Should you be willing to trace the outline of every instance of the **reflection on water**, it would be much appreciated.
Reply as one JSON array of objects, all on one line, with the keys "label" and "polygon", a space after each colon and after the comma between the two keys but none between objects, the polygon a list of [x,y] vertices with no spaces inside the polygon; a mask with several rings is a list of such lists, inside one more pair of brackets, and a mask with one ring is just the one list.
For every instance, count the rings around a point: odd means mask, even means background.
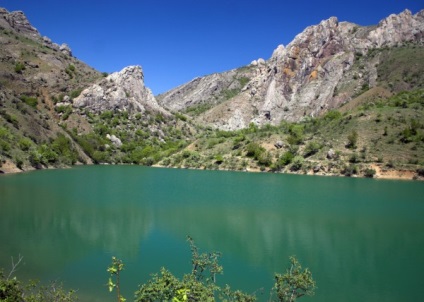
[{"label": "reflection on water", "polygon": [[[424,284],[419,272],[424,265],[424,237],[421,233],[424,228],[424,188],[423,183],[379,181],[360,179],[309,177],[305,176],[174,170],[124,166],[112,167],[83,167],[69,170],[45,171],[0,178],[0,239],[3,244],[0,249],[0,267],[10,266],[10,256],[24,254],[25,266],[20,273],[28,277],[38,277],[44,279],[62,278],[70,287],[78,288],[85,300],[105,297],[104,281],[108,278],[105,269],[112,255],[117,255],[128,264],[124,274],[127,296],[131,297],[138,283],[142,282],[164,265],[179,276],[189,270],[189,249],[185,241],[186,235],[191,235],[202,250],[217,250],[223,252],[224,274],[221,281],[251,292],[261,287],[270,288],[273,282],[273,273],[285,269],[289,255],[296,254],[303,264],[311,268],[319,287],[314,300],[383,301],[413,300],[424,294]],[[406,293],[400,288],[409,288]]]}]

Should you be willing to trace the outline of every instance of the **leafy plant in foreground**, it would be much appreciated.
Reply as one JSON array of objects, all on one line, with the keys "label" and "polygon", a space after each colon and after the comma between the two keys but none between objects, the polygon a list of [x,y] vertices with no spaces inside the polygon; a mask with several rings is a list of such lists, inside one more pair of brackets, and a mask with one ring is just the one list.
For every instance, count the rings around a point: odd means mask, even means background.
[{"label": "leafy plant in foreground", "polygon": [[288,302],[292,302],[301,297],[307,295],[313,295],[316,287],[316,284],[312,277],[312,273],[311,273],[308,268],[304,269],[303,270],[300,264],[296,258],[292,256],[290,259],[290,267],[284,275],[276,274],[275,277],[276,282],[274,288],[277,294],[278,301]]},{"label": "leafy plant in foreground", "polygon": [[[124,269],[124,265],[123,262],[115,257],[112,257],[112,262],[110,266],[108,267],[107,271],[109,272],[110,276],[108,282],[108,287],[110,292],[111,292],[115,289],[116,289],[117,295],[117,301],[120,302],[125,302],[126,300],[120,293],[120,272]],[[115,282],[112,280],[115,279]]]}]

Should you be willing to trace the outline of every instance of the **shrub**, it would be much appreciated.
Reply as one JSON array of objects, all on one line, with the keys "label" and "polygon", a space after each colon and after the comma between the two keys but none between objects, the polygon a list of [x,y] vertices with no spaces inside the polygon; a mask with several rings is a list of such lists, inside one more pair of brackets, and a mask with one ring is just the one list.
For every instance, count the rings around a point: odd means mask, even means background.
[{"label": "shrub", "polygon": [[33,144],[31,140],[27,138],[21,138],[18,143],[21,150],[24,151],[28,151],[32,145]]},{"label": "shrub", "polygon": [[307,157],[317,153],[320,150],[321,146],[320,144],[314,141],[312,141],[307,144],[304,150],[304,156]]},{"label": "shrub", "polygon": [[259,164],[264,166],[269,167],[272,163],[272,158],[270,153],[268,152],[262,152],[258,159],[257,159]]},{"label": "shrub", "polygon": [[351,176],[358,173],[358,167],[355,165],[351,164],[348,166],[346,166],[342,172],[345,176]]},{"label": "shrub", "polygon": [[295,156],[292,161],[292,166],[290,168],[291,171],[297,171],[301,169],[303,165],[304,161],[304,158],[301,156]]},{"label": "shrub", "polygon": [[81,88],[79,89],[78,89],[71,91],[70,96],[70,98],[74,99],[75,98],[79,96],[81,94],[82,90]]},{"label": "shrub", "polygon": [[14,67],[15,72],[21,74],[23,70],[27,69],[26,68],[25,65],[21,62],[17,62],[15,65],[15,69]]},{"label": "shrub", "polygon": [[348,135],[347,140],[348,138],[348,143],[346,145],[347,148],[351,149],[355,149],[357,147],[358,133],[354,130]]},{"label": "shrub", "polygon": [[354,153],[350,156],[349,161],[351,163],[358,163],[360,161],[359,158],[358,154],[356,153]]},{"label": "shrub", "polygon": [[38,101],[37,98],[33,97],[29,97],[25,95],[23,95],[19,98],[28,105],[34,108],[38,105]]},{"label": "shrub", "polygon": [[264,151],[266,150],[257,143],[252,142],[248,144],[246,148],[247,150],[246,156],[249,157],[253,157],[257,161]]},{"label": "shrub", "polygon": [[374,169],[368,168],[364,171],[364,176],[369,178],[373,178],[376,173],[376,171]]},{"label": "shrub", "polygon": [[280,158],[278,162],[283,166],[285,166],[291,163],[294,157],[294,154],[290,151],[286,151]]}]

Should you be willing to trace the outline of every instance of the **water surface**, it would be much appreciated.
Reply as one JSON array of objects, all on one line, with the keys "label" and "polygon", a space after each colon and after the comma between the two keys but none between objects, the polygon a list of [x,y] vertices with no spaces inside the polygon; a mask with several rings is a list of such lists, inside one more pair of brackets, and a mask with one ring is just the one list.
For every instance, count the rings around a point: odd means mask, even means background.
[{"label": "water surface", "polygon": [[289,255],[296,255],[303,265],[310,268],[318,286],[313,301],[420,301],[424,293],[424,280],[421,273],[424,266],[424,186],[422,182],[379,180],[273,174],[165,169],[131,166],[90,166],[63,170],[38,171],[30,173],[0,176],[0,267],[10,269],[10,256],[24,255],[24,263],[18,272],[18,277],[46,280],[61,280],[69,287],[76,289],[82,301],[114,301],[105,286],[108,277],[106,269],[113,254],[127,263],[122,278],[126,298],[131,301],[138,284],[146,281],[150,275],[165,266],[178,276],[190,271],[190,250],[185,238],[190,234],[202,251],[221,251],[224,274],[218,281],[249,292],[265,289],[259,300],[267,300],[275,272],[283,272],[287,266]]}]

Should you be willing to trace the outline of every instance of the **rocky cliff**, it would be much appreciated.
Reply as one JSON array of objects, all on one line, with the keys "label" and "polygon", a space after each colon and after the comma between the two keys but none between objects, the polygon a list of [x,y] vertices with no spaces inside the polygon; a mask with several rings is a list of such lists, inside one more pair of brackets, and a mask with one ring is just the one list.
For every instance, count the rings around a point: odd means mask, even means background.
[{"label": "rocky cliff", "polygon": [[73,100],[73,107],[83,109],[87,109],[95,113],[100,113],[106,110],[114,110],[134,112],[144,112],[147,110],[152,110],[167,115],[171,115],[165,110],[159,106],[151,91],[144,84],[144,76],[141,66],[129,66],[118,72],[113,73],[102,79],[97,83],[85,89],[78,97]]},{"label": "rocky cliff", "polygon": [[[283,120],[298,121],[307,116],[317,116],[353,99],[365,88],[372,88],[376,86],[378,77],[377,68],[384,58],[376,56],[359,64],[360,59],[372,50],[397,47],[412,43],[421,47],[424,40],[424,10],[414,15],[410,11],[406,10],[398,15],[391,15],[375,26],[363,27],[349,22],[339,22],[335,16],[307,28],[285,47],[282,45],[278,46],[269,60],[265,61],[261,59],[253,61],[250,66],[222,74],[216,74],[197,79],[159,96],[160,104],[174,110],[187,110],[191,107],[200,103],[211,104],[210,109],[196,116],[198,121],[223,129],[230,130],[244,128],[252,122],[260,125],[268,123],[277,124]],[[238,83],[237,78],[244,77],[250,79],[243,87],[237,86],[240,90],[228,100],[217,102],[217,93],[230,88],[233,83]]]},{"label": "rocky cliff", "polygon": [[11,30],[16,32],[20,35],[39,42],[42,42],[45,46],[60,52],[69,56],[72,56],[72,52],[69,46],[65,42],[61,45],[52,42],[50,38],[46,37],[47,36],[42,37],[36,28],[32,26],[25,15],[22,11],[18,11],[8,12],[5,8],[0,8],[0,27],[4,30]]}]

